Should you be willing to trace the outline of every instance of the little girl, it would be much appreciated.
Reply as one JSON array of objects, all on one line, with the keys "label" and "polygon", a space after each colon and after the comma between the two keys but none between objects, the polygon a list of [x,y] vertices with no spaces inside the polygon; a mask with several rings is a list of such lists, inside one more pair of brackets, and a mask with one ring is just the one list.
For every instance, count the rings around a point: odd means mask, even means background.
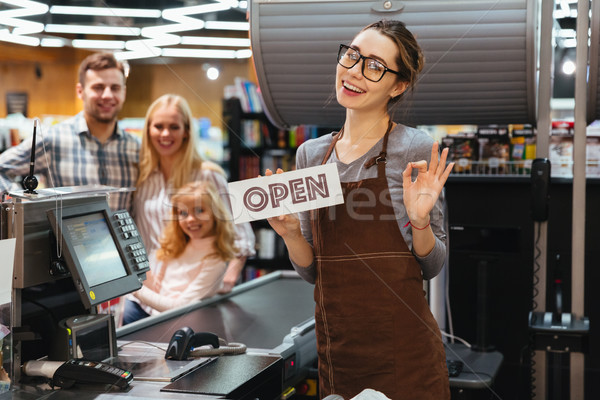
[{"label": "little girl", "polygon": [[138,301],[127,301],[125,308],[124,324],[171,309],[186,305],[214,295],[219,290],[227,267],[226,262],[233,258],[237,250],[234,244],[235,234],[231,216],[213,184],[205,181],[198,181],[183,185],[171,199],[172,209],[172,218],[165,227],[160,243],[160,248],[150,256],[153,270],[149,272],[142,288],[133,294]]}]

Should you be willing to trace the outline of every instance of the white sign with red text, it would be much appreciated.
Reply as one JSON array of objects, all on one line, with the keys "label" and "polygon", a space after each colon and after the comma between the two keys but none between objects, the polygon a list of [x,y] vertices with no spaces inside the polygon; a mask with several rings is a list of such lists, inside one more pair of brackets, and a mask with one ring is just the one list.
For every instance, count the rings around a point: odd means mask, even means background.
[{"label": "white sign with red text", "polygon": [[313,167],[234,182],[228,184],[229,194],[231,201],[234,224],[263,219],[340,204],[344,202],[336,163],[330,163]]}]

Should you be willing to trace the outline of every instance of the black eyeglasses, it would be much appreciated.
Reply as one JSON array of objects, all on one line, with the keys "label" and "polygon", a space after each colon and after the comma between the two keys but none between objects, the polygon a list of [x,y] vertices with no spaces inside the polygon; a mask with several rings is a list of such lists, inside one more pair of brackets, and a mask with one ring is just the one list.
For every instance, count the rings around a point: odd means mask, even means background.
[{"label": "black eyeglasses", "polygon": [[340,44],[338,55],[338,64],[345,68],[349,69],[355,66],[362,58],[363,62],[361,70],[364,77],[370,81],[377,82],[382,79],[386,72],[390,72],[400,76],[400,73],[388,68],[379,61],[373,58],[363,56],[355,49],[349,46],[342,44]]}]

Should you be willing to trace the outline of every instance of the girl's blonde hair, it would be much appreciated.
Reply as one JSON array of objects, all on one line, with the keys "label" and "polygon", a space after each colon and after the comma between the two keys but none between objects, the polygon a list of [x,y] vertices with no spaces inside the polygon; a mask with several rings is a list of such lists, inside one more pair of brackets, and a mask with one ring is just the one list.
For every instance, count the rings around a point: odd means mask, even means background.
[{"label": "girl's blonde hair", "polygon": [[183,120],[186,137],[182,144],[182,148],[173,170],[173,174],[170,178],[169,183],[175,188],[179,188],[190,181],[193,172],[203,167],[203,163],[205,163],[204,167],[225,175],[223,169],[216,164],[211,162],[205,162],[197,150],[198,146],[198,141],[194,126],[194,122],[189,104],[183,97],[173,94],[165,94],[153,102],[148,109],[146,114],[142,139],[140,154],[140,171],[137,183],[138,186],[147,179],[154,169],[159,168],[160,156],[152,144],[149,135],[150,127],[154,113],[159,109],[171,106],[175,106],[181,115]]},{"label": "girl's blonde hair", "polygon": [[[172,217],[163,232],[160,242],[160,247],[157,251],[156,255],[159,260],[165,260],[174,259],[182,254],[190,238],[180,227],[178,213],[178,204],[185,197],[193,197],[198,200],[203,199],[202,205],[207,207],[211,211],[213,215],[215,235],[214,250],[214,254],[223,261],[228,261],[235,257],[238,250],[235,246],[234,242],[235,238],[235,233],[231,215],[228,209],[222,200],[216,188],[212,183],[204,181],[198,181],[189,183],[180,188],[171,198],[172,210]],[[188,210],[188,212],[193,212],[193,210]]]}]

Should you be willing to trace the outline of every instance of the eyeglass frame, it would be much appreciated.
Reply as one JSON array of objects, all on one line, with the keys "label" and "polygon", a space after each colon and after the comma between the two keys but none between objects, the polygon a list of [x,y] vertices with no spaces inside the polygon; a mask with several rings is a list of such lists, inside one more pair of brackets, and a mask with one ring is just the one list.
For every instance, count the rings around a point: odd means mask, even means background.
[{"label": "eyeglass frame", "polygon": [[[370,57],[366,57],[361,54],[358,50],[348,45],[340,44],[337,57],[337,63],[341,66],[347,69],[351,69],[362,60],[363,62],[361,68],[361,72],[364,78],[372,82],[377,82],[381,81],[387,71],[396,74],[397,76],[401,76],[401,73],[397,71],[391,69],[386,66],[380,61],[374,58]],[[384,71],[381,76],[378,80],[374,80],[367,77],[364,72],[365,64],[365,60],[372,60],[382,65]],[[353,65],[349,67],[347,67],[340,62],[341,56],[341,52],[344,48],[346,49],[344,54],[351,49],[358,54],[359,57]]]}]

